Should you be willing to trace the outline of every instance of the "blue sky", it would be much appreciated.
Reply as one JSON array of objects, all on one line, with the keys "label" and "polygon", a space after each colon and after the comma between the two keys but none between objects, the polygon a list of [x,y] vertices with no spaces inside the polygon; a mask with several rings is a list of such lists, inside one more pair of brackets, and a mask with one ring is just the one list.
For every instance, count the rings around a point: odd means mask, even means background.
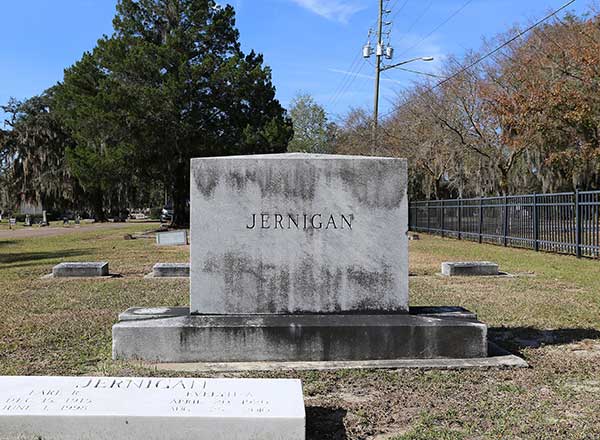
[{"label": "blue sky", "polygon": [[[351,107],[372,107],[374,68],[359,56],[369,28],[376,22],[378,0],[230,0],[237,12],[237,23],[244,49],[264,53],[266,63],[272,68],[278,98],[286,107],[298,92],[308,92],[323,105],[334,119],[345,113]],[[11,96],[23,99],[39,93],[61,80],[64,69],[79,59],[84,51],[92,49],[100,35],[111,33],[116,0],[25,0],[1,2],[0,10],[0,28],[3,34],[0,49],[0,103],[5,103]],[[390,0],[393,20],[391,42],[396,51],[395,62],[418,56],[434,56],[436,61],[428,63],[414,63],[407,67],[424,71],[436,72],[445,56],[462,54],[467,50],[480,48],[482,38],[490,38],[514,25],[525,25],[561,6],[566,0],[430,0]],[[419,77],[416,73],[387,71],[382,83],[382,112],[386,111],[397,92]],[[570,9],[579,13],[586,11],[592,0],[578,0]],[[438,27],[465,4],[468,4],[443,26]]]}]

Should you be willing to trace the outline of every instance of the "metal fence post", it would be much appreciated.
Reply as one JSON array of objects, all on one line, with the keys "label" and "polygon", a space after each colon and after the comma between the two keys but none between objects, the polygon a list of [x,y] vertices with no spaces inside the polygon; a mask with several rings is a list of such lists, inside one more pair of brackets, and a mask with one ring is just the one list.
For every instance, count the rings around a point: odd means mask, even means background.
[{"label": "metal fence post", "polygon": [[575,193],[575,215],[576,229],[575,233],[576,249],[576,254],[577,258],[581,258],[582,254],[581,249],[582,239],[581,241],[582,236],[581,225],[581,215],[580,194],[579,189],[577,189]]},{"label": "metal fence post", "polygon": [[505,247],[508,246],[508,199],[507,195],[504,195],[504,209],[503,230],[503,237],[504,243],[503,243]]},{"label": "metal fence post", "polygon": [[483,230],[483,218],[484,220],[483,211],[483,197],[480,197],[479,204],[479,222],[478,229],[479,241],[480,245],[482,242],[483,234],[482,236]]},{"label": "metal fence post", "polygon": [[461,240],[462,238],[462,198],[459,198],[458,201],[458,240]]},{"label": "metal fence post", "polygon": [[444,237],[445,227],[445,213],[444,200],[441,200],[441,236]]},{"label": "metal fence post", "polygon": [[429,201],[426,202],[427,216],[427,232],[430,232],[430,210]]},{"label": "metal fence post", "polygon": [[539,219],[537,202],[538,196],[536,192],[533,196],[533,222],[534,248],[536,252],[539,251]]}]

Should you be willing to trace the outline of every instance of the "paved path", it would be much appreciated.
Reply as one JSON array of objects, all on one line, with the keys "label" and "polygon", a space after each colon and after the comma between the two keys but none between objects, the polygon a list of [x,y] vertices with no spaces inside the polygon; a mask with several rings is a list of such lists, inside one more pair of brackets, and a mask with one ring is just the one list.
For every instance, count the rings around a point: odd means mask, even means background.
[{"label": "paved path", "polygon": [[[18,239],[34,237],[44,237],[62,235],[71,233],[89,231],[101,229],[116,229],[128,227],[134,225],[131,223],[100,223],[96,224],[85,224],[78,227],[74,226],[66,227],[39,227],[35,226],[31,227],[12,230],[0,230],[0,239]],[[153,224],[148,223],[148,229],[153,229]]]}]

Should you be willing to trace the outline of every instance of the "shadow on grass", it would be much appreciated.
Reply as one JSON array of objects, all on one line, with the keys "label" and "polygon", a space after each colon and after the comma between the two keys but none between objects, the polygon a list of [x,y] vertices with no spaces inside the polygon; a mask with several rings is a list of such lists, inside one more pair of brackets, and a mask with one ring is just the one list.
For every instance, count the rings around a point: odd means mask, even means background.
[{"label": "shadow on grass", "polygon": [[0,264],[5,265],[4,267],[16,267],[25,266],[28,264],[10,264],[14,263],[33,262],[41,260],[58,259],[76,257],[90,254],[90,250],[73,249],[69,250],[63,250],[47,252],[32,252],[12,253],[0,254]]},{"label": "shadow on grass", "polygon": [[600,331],[592,328],[575,328],[548,330],[537,329],[532,327],[501,327],[499,328],[489,328],[488,333],[490,339],[504,348],[514,352],[527,348],[537,348],[544,345],[559,345],[572,343],[587,340],[600,339]]},{"label": "shadow on grass", "polygon": [[15,240],[0,240],[0,247],[8,245],[13,245],[17,243],[19,243]]},{"label": "shadow on grass", "polygon": [[316,406],[306,407],[306,421],[307,425],[306,436],[306,440],[347,440],[346,430],[344,425],[344,421],[347,411],[340,408],[331,408]]}]

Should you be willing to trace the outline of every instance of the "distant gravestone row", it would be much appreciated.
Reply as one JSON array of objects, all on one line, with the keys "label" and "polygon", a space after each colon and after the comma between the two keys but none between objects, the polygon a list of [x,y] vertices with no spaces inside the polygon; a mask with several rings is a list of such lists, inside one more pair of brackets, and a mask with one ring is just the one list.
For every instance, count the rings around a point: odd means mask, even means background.
[{"label": "distant gravestone row", "polygon": [[[51,275],[55,278],[83,278],[106,277],[110,276],[108,262],[65,262],[54,266]],[[158,263],[154,265],[151,277],[156,278],[189,278],[190,272],[190,265],[187,263]]]}]

